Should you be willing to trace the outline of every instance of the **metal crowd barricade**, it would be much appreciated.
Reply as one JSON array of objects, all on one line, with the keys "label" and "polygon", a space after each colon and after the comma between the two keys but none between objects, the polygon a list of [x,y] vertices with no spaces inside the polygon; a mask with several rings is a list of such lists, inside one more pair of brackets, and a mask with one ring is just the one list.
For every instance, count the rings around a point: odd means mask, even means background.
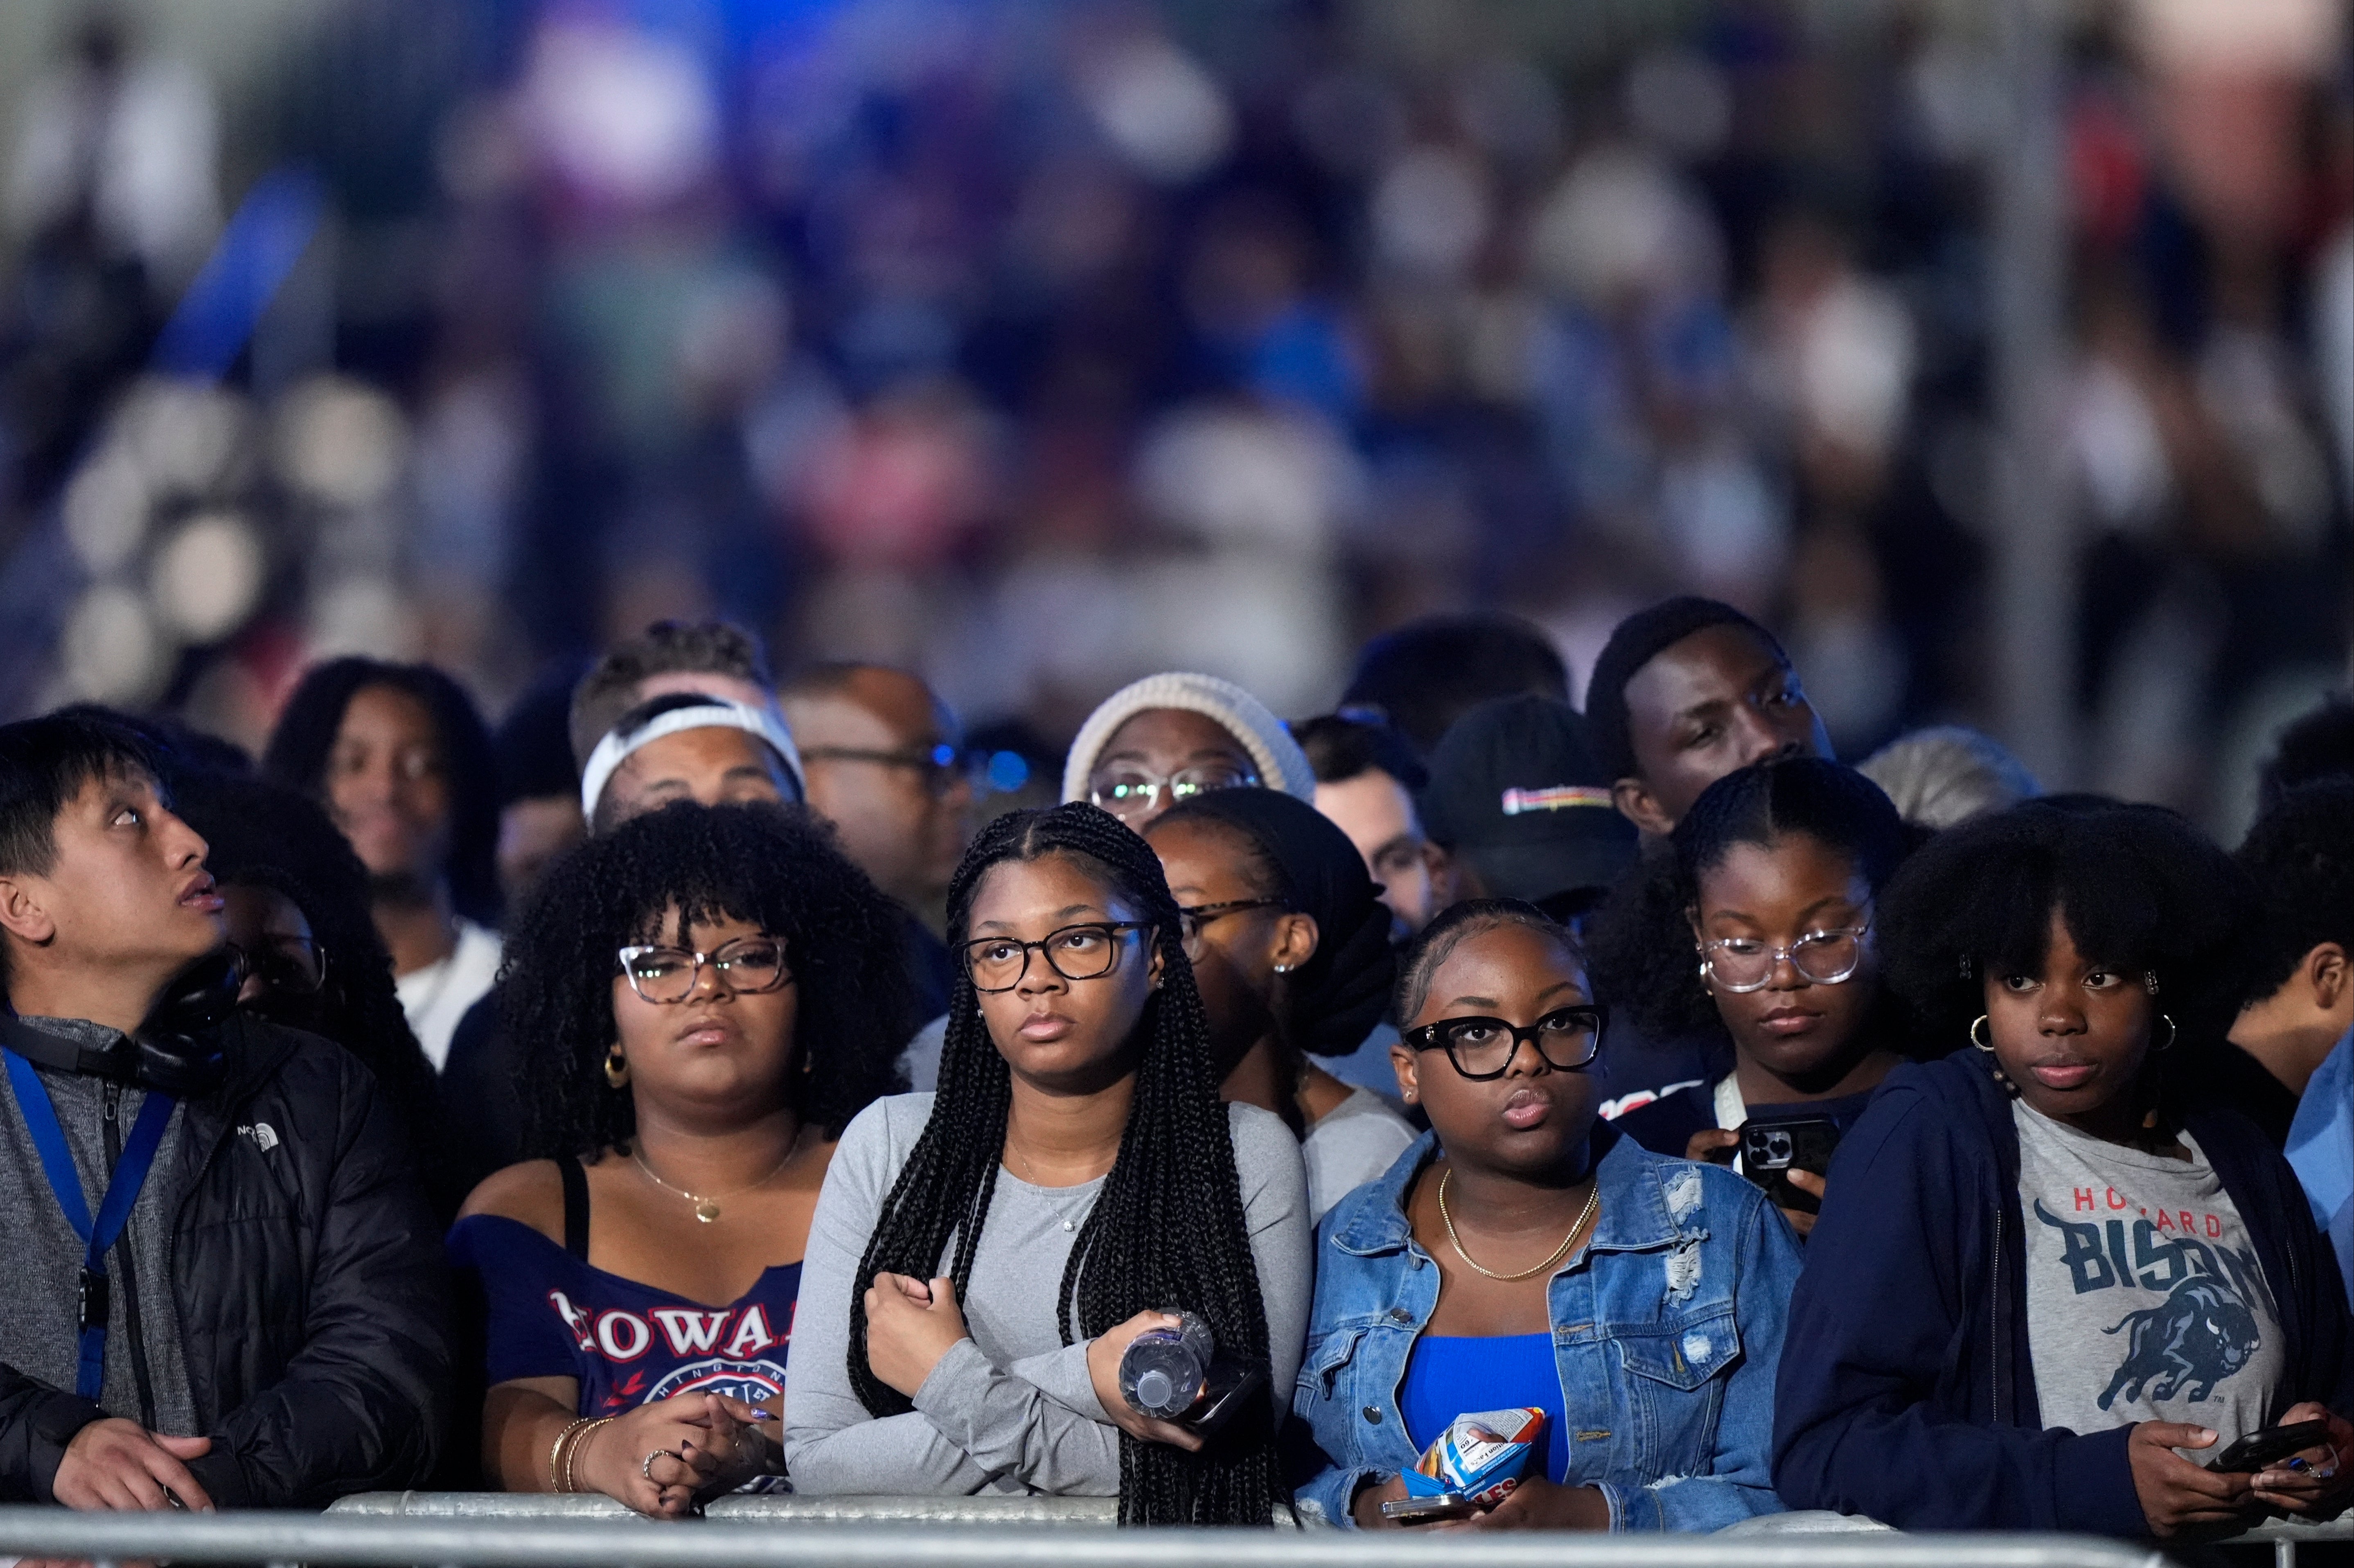
[{"label": "metal crowd barricade", "polygon": [[0,1555],[80,1559],[105,1565],[148,1559],[189,1563],[302,1563],[316,1568],[405,1568],[422,1563],[477,1568],[2165,1568],[2167,1560],[2150,1549],[2083,1537],[1848,1535],[1723,1540],[1704,1535],[1649,1537],[1547,1535],[1432,1538],[1332,1531],[1059,1529],[1027,1523],[1000,1526],[803,1522],[790,1529],[739,1512],[685,1524],[557,1512],[531,1518],[357,1512],[78,1513],[48,1507],[0,1507]]}]

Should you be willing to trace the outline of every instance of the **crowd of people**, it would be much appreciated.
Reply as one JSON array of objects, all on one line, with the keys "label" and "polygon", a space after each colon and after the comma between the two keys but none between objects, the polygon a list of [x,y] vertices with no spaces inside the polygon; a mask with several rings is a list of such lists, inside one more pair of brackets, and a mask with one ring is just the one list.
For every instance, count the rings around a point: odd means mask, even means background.
[{"label": "crowd of people", "polygon": [[[259,759],[184,724],[82,705],[0,726],[0,1497],[91,1509],[306,1507],[390,1487],[595,1494],[670,1519],[729,1491],[1116,1497],[1122,1521],[1457,1530],[1985,1529],[2185,1538],[2354,1503],[2354,702],[2334,697],[2278,736],[2256,824],[2231,853],[2171,810],[2090,794],[2050,795],[1986,736],[1932,730],[1843,764],[1782,643],[1737,608],[1681,597],[1619,622],[1577,709],[1548,640],[1503,615],[1416,621],[1368,644],[1337,711],[1289,723],[1229,680],[1169,671],[1116,692],[1078,729],[1055,805],[977,810],[955,715],[917,677],[876,664],[771,672],[758,640],[727,623],[665,621],[535,688],[495,731],[438,670],[344,658],[302,676]],[[1525,1470],[1508,1485],[1431,1498],[1462,1424],[1532,1420]],[[1193,1406],[1143,1398],[1129,1351],[1206,1333],[1219,1370]]]}]

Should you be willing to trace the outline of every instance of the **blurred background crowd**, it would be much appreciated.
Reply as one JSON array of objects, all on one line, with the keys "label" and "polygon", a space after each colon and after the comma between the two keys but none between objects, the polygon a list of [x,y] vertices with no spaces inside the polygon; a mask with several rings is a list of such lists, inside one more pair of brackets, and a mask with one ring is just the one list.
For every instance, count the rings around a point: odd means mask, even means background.
[{"label": "blurred background crowd", "polygon": [[2044,673],[2072,750],[2030,757],[2048,780],[2179,805],[2227,835],[2245,822],[2252,763],[2281,720],[2346,681],[2354,482],[2354,73],[2340,0],[9,0],[0,26],[0,709],[13,716],[76,697],[165,712],[256,747],[302,667],[337,652],[433,661],[498,715],[535,678],[664,616],[721,615],[766,632],[779,662],[860,658],[917,670],[961,715],[997,789],[1042,787],[1087,711],[1132,676],[1190,668],[1235,679],[1285,715],[1329,709],[1364,637],[1437,609],[1507,609],[1553,635],[1579,685],[1614,622],[1665,591],[1718,596],[1782,632],[1842,756],[1949,718],[2003,731],[2004,428],[1993,342],[2005,140],[2020,131],[2006,30],[2036,15],[2054,43],[2055,376],[2047,407],[2063,656]]}]

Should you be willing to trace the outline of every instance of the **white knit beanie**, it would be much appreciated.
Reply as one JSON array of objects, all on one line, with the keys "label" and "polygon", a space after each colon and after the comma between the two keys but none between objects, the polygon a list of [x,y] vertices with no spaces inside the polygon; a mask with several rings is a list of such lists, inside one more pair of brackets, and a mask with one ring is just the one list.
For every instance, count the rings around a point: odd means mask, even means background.
[{"label": "white knit beanie", "polygon": [[1090,778],[1100,752],[1121,725],[1140,712],[1161,708],[1193,711],[1211,718],[1233,735],[1251,756],[1263,785],[1313,803],[1316,779],[1307,757],[1278,718],[1254,695],[1231,682],[1199,673],[1168,673],[1144,677],[1114,694],[1091,713],[1070,747],[1064,777],[1063,798],[1066,802],[1087,800]]}]

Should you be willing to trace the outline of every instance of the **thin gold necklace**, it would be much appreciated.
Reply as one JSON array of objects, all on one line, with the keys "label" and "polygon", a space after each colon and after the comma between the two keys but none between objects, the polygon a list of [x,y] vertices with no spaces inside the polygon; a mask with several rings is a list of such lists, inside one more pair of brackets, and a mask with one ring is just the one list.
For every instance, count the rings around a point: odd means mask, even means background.
[{"label": "thin gold necklace", "polygon": [[1501,1282],[1511,1282],[1527,1278],[1550,1268],[1569,1252],[1579,1234],[1593,1217],[1598,1205],[1598,1178],[1586,1202],[1569,1232],[1553,1253],[1536,1266],[1517,1273],[1500,1273],[1485,1267],[1470,1257],[1459,1241],[1447,1207],[1447,1190],[1451,1175],[1451,1167],[1442,1174],[1437,1192],[1437,1203],[1449,1243],[1463,1263],[1483,1277]]},{"label": "thin gold necklace", "polygon": [[775,1167],[757,1181],[730,1192],[710,1196],[696,1194],[663,1180],[645,1160],[640,1149],[633,1144],[631,1157],[642,1174],[657,1187],[689,1201],[697,1222],[707,1224],[716,1222],[721,1214],[720,1203],[766,1186],[790,1160],[799,1150],[802,1135],[798,1132],[792,1144]]}]

